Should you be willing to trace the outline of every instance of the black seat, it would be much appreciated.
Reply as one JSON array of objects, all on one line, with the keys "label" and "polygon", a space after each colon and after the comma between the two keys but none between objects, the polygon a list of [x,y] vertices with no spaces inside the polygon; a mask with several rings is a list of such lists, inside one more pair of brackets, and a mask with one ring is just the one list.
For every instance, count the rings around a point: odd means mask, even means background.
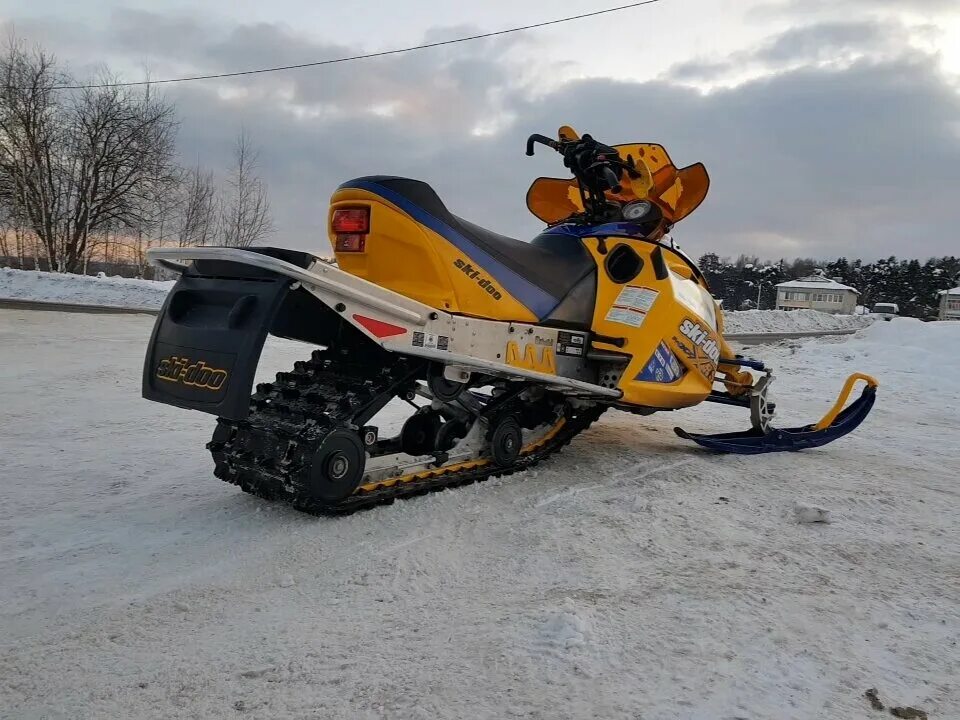
[{"label": "black seat", "polygon": [[[596,265],[587,251],[578,240],[575,248],[567,243],[555,251],[546,244],[533,244],[495,233],[452,214],[431,187],[425,182],[404,178],[384,176],[370,176],[343,183],[340,188],[357,188],[376,193],[399,207],[417,221],[441,235],[487,272],[518,300],[535,313],[540,320],[551,319],[575,287],[595,273]],[[569,322],[579,325],[584,323],[579,320]],[[583,318],[588,326],[590,319]],[[587,314],[579,311],[578,316]]]}]

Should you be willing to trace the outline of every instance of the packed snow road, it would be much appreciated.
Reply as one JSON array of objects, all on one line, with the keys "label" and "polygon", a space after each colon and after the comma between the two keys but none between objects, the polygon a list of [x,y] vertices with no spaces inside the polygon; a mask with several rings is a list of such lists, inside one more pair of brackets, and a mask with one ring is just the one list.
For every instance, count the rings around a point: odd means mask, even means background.
[{"label": "packed snow road", "polygon": [[[826,410],[848,371],[871,371],[882,382],[876,410],[857,433],[819,450],[798,454],[719,458],[687,445],[671,432],[675,423],[700,432],[746,427],[747,417],[719,406],[642,418],[611,412],[563,452],[532,472],[404,502],[342,519],[316,519],[255,499],[213,478],[205,445],[214,420],[139,399],[140,363],[153,318],[0,311],[0,717],[19,718],[752,718],[879,718],[862,694],[875,686],[884,702],[923,708],[934,718],[960,718],[960,491],[957,486],[960,323],[881,322],[853,337],[802,341],[758,350],[777,367],[781,425],[811,422]],[[265,376],[308,353],[307,348],[275,342],[264,356]],[[828,509],[832,524],[800,524],[796,505]]]}]

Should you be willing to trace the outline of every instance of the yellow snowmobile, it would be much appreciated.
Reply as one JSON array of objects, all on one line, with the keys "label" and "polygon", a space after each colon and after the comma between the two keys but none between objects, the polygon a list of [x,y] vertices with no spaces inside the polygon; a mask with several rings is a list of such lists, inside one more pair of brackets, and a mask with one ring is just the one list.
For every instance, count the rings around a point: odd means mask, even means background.
[{"label": "yellow snowmobile", "polygon": [[[452,214],[427,183],[398,177],[367,176],[342,184],[332,197],[327,223],[338,266],[305,252],[272,248],[186,248],[150,250],[150,260],[181,275],[157,319],[142,373],[144,398],[218,415],[210,448],[218,477],[264,498],[281,498],[308,512],[339,513],[528,468],[562,447],[611,407],[644,415],[710,401],[750,409],[751,430],[720,435],[678,434],[714,451],[752,453],[817,447],[855,429],[874,405],[876,381],[860,373],[850,377],[833,409],[818,424],[785,430],[771,427],[772,405],[766,398],[772,374],[762,363],[739,356],[723,338],[723,316],[697,266],[670,241],[668,231],[703,202],[710,180],[702,163],[677,169],[663,147],[653,144],[606,145],[563,126],[557,140],[533,134],[526,143],[528,156],[539,143],[559,152],[572,179],[538,178],[528,190],[527,207],[548,226],[530,243],[499,235]],[[267,333],[319,346],[310,357],[250,392]],[[390,402],[408,402],[411,412],[397,434],[382,433],[377,418]],[[860,378],[867,384],[860,397],[844,409],[847,397]]]}]

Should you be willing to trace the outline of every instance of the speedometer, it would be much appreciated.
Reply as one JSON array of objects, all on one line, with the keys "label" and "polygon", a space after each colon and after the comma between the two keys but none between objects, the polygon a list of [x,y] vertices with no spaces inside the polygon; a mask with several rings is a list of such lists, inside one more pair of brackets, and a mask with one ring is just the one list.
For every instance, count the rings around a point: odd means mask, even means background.
[{"label": "speedometer", "polygon": [[650,201],[644,200],[629,203],[622,208],[622,215],[625,220],[636,221],[642,220],[652,212],[654,206]]}]

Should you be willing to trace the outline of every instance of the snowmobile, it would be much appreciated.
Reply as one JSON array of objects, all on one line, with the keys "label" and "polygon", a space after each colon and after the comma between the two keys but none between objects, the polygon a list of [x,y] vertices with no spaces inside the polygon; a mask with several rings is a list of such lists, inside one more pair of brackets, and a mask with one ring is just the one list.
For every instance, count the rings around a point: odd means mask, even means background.
[{"label": "snowmobile", "polygon": [[[874,404],[877,382],[864,374],[851,375],[832,410],[817,424],[782,430],[771,425],[770,368],[737,353],[723,338],[723,315],[698,267],[673,242],[668,231],[701,205],[710,182],[702,163],[677,169],[662,145],[643,143],[610,146],[563,126],[556,140],[536,133],[527,140],[527,156],[540,144],[559,153],[572,178],[538,178],[529,188],[526,205],[547,227],[529,243],[497,234],[453,214],[426,182],[391,176],[367,176],[343,183],[332,196],[327,222],[336,263],[302,251],[265,247],[198,247],[149,250],[149,260],[180,275],[155,324],[144,364],[142,388],[145,398],[218,416],[209,449],[219,478],[266,499],[283,499],[310,513],[344,513],[406,497],[523,470],[555,453],[612,407],[641,415],[716,402],[750,411],[750,430],[716,435],[675,432],[713,452],[756,453],[818,447],[853,430]],[[267,334],[315,345],[311,356],[253,389],[254,376]],[[384,433],[378,415],[399,403],[409,404],[410,414],[400,428]],[[860,397],[843,408],[857,381],[866,382]]]}]

